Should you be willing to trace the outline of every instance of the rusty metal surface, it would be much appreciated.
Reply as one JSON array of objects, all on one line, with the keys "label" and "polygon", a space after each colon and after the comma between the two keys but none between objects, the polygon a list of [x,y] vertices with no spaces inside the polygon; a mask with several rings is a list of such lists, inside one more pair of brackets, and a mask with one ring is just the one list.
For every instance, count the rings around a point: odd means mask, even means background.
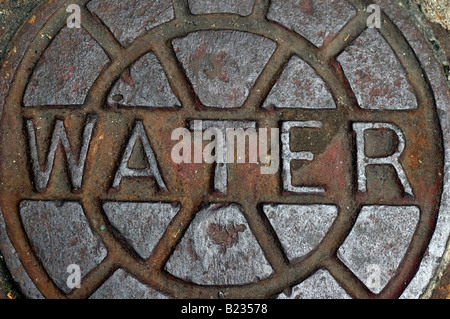
[{"label": "rusty metal surface", "polygon": [[[322,281],[329,283],[314,296],[345,298],[396,298],[402,296],[420,268],[441,217],[440,208],[444,182],[444,148],[442,124],[436,104],[448,98],[448,89],[437,88],[416,55],[421,39],[418,32],[406,35],[400,30],[409,20],[384,0],[383,27],[378,31],[366,27],[368,1],[311,1],[323,9],[320,13],[310,8],[265,1],[230,3],[230,7],[192,5],[190,1],[154,1],[149,8],[140,1],[127,1],[139,11],[120,10],[120,1],[70,1],[82,7],[82,30],[66,29],[65,1],[43,3],[39,8],[40,17],[18,35],[19,41],[2,69],[0,86],[5,97],[1,126],[0,203],[7,235],[17,256],[16,276],[23,279],[22,290],[27,297],[67,298],[110,298],[118,281],[124,285],[119,297],[131,290],[134,298],[239,298],[300,297]],[[320,121],[324,127],[307,133],[310,141],[305,142],[303,132],[292,131],[289,138],[293,150],[309,149],[315,154],[315,161],[301,165],[294,162],[290,170],[295,185],[326,185],[325,193],[297,194],[284,189],[284,174],[261,175],[256,164],[229,165],[226,192],[214,190],[212,179],[213,164],[174,164],[171,158],[173,129],[187,127],[192,119],[255,122],[258,128],[272,128],[295,121]],[[402,128],[406,144],[400,160],[415,195],[409,193],[393,170],[382,166],[367,168],[367,192],[358,191],[355,122],[393,123]],[[365,284],[366,265],[381,260],[374,257],[381,249],[386,260],[381,289],[373,291]],[[366,147],[373,158],[397,150],[389,133],[375,127],[372,137],[382,141]],[[86,271],[79,289],[68,290],[62,278],[67,264],[80,263]],[[320,21],[325,13],[339,14],[316,32],[298,33],[298,16]],[[155,157],[147,163],[132,156],[128,141],[139,138],[147,158]],[[83,156],[82,144],[90,140],[83,177],[76,162]],[[134,168],[125,178],[116,172],[122,165]],[[142,170],[157,165],[162,176],[153,171],[142,177]],[[53,168],[41,160],[56,153]],[[425,288],[419,284],[418,292],[407,292],[406,296],[421,296]],[[287,22],[283,9],[297,13]],[[162,12],[152,19],[141,12]],[[142,18],[141,23],[129,22],[134,16]],[[64,148],[51,143],[58,138]],[[33,163],[33,157],[40,159],[40,166]],[[127,21],[120,29],[117,20]],[[150,140],[143,138],[145,130]]]}]

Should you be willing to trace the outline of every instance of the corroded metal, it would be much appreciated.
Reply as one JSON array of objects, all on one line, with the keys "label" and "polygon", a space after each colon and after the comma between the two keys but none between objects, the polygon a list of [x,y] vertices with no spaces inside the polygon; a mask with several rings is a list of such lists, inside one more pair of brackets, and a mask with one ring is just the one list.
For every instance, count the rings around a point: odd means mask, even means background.
[{"label": "corroded metal", "polygon": [[[120,267],[138,280],[158,291],[175,298],[268,298],[298,284],[320,269],[326,269],[352,298],[398,298],[417,270],[433,233],[437,218],[443,184],[443,162],[442,135],[432,91],[420,64],[406,39],[386,14],[382,15],[384,23],[380,31],[402,66],[417,101],[417,107],[400,110],[361,108],[350,83],[337,57],[367,29],[365,8],[370,3],[360,0],[349,1],[358,11],[332,39],[327,39],[319,49],[299,34],[267,18],[270,1],[257,0],[249,15],[225,14],[191,15],[187,1],[173,0],[174,18],[146,31],[125,46],[86,6],[88,1],[69,1],[79,4],[83,12],[82,26],[106,53],[108,60],[89,89],[83,105],[23,105],[28,83],[41,56],[64,25],[67,15],[64,4],[53,5],[46,9],[51,15],[30,43],[14,74],[3,111],[1,135],[1,168],[0,201],[9,236],[27,273],[44,296],[50,298],[85,298],[90,296]],[[211,180],[212,165],[173,164],[170,151],[175,142],[170,139],[173,129],[188,126],[192,119],[255,122],[258,128],[274,128],[291,121],[313,121],[322,123],[315,147],[316,160],[305,165],[296,176],[301,184],[326,185],[326,191],[304,194],[297,194],[284,190],[282,173],[262,176],[253,164],[229,165],[227,192],[215,192]],[[207,204],[238,205],[273,272],[258,282],[239,285],[201,285],[176,278],[167,271],[166,265],[202,207]],[[224,30],[260,36],[273,43],[273,50],[248,94],[237,99],[238,108],[215,108],[207,97],[198,95],[191,73],[183,71],[181,55],[173,48],[188,35],[204,31],[224,32]],[[92,230],[99,237],[107,252],[107,256],[84,277],[80,289],[63,292],[49,276],[28,238],[20,213],[21,203],[35,200],[79,202]],[[415,206],[420,209],[420,218],[410,244],[395,274],[380,293],[375,294],[337,257],[338,251],[352,230],[363,206],[368,205]],[[400,160],[415,196],[404,191],[400,182],[389,188],[382,183],[369,183],[367,192],[359,192],[357,186],[356,137],[351,125],[356,122],[372,122],[393,123],[402,128],[406,144]],[[264,204],[277,205],[337,205],[336,218],[319,244],[300,260],[289,259],[271,222],[263,210]],[[117,229],[106,217],[104,202],[151,202],[178,203],[178,210],[146,259],[141,256],[117,234]],[[321,79],[331,94],[333,105],[322,109],[262,107],[293,56],[303,59]],[[119,96],[120,89],[109,99],[110,92],[117,80],[127,81],[126,72],[142,57],[149,53],[159,61],[174,95],[170,100],[170,107],[127,107],[126,96]],[[58,133],[68,159],[73,158],[75,172],[82,158],[81,145],[73,145],[73,151],[67,141],[90,140],[90,147],[86,152],[84,176],[76,182],[68,176],[71,168],[57,162],[54,177],[41,177],[41,184],[35,184],[29,170],[33,158],[47,158],[47,149],[29,150],[29,141],[35,139],[33,127],[41,126],[37,145],[45,145],[44,140],[50,138],[54,128],[51,124],[54,118],[65,119],[57,125],[68,127],[67,138]],[[145,183],[133,178],[117,182],[117,160],[130,153],[126,143],[145,127],[150,139],[162,177],[150,173]],[[224,230],[215,224],[206,230],[212,239],[232,246],[235,239],[246,227],[239,223]],[[86,130],[86,123],[95,123],[91,135]],[[228,246],[224,244],[221,249],[224,253]],[[45,167],[35,166],[35,172]],[[56,152],[57,144],[49,151]],[[220,55],[214,62],[220,64]]]}]

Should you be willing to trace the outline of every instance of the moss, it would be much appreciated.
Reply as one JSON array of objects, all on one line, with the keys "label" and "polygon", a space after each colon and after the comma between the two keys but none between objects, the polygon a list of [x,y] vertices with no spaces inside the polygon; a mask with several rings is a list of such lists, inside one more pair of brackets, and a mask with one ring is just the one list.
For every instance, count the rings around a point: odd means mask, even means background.
[{"label": "moss", "polygon": [[444,29],[450,30],[450,2],[447,0],[414,0],[420,7],[422,11],[425,15],[429,21],[440,24]]},{"label": "moss", "polygon": [[4,263],[3,257],[0,254],[0,299],[17,299],[23,297],[13,280],[11,276]]}]

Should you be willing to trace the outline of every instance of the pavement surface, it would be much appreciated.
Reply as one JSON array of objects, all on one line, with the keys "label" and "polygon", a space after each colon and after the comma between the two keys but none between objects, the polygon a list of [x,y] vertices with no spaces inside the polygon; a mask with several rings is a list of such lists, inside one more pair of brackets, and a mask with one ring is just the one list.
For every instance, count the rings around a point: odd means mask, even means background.
[{"label": "pavement surface", "polygon": [[[0,1],[1,105],[3,109],[1,143],[0,298],[229,298],[276,297],[281,299],[310,298],[450,298],[450,254],[446,249],[450,231],[448,188],[450,45],[448,8],[432,1],[417,1],[420,7],[408,1],[374,1],[385,11],[380,29],[366,27],[368,1],[209,1],[73,1],[81,6],[82,28],[67,28],[64,1]],[[280,128],[282,145],[280,173],[262,175],[257,164],[228,165],[174,164],[170,157],[171,133],[175,128],[195,128],[194,119],[201,120],[200,129]],[[81,270],[81,282],[77,282],[77,270]]]}]

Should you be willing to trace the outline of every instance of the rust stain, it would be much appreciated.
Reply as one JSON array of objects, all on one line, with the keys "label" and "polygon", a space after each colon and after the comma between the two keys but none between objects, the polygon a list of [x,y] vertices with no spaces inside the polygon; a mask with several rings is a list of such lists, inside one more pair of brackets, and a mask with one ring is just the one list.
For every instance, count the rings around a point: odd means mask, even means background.
[{"label": "rust stain", "polygon": [[[23,155],[26,150],[26,140],[22,131],[23,117],[32,115],[53,118],[62,108],[48,108],[25,110],[17,103],[7,103],[2,124],[1,141],[1,202],[14,245],[32,279],[46,297],[68,297],[55,286],[26,240],[17,210],[18,204],[24,196],[46,200],[67,196],[83,202],[87,218],[110,251],[102,267],[93,270],[88,279],[91,284],[69,296],[87,297],[119,267],[123,265],[142,282],[175,297],[218,297],[218,287],[197,285],[174,278],[163,271],[165,265],[191,223],[205,198],[216,200],[218,205],[240,202],[247,210],[245,216],[276,273],[270,279],[249,285],[227,287],[227,295],[235,298],[256,297],[271,297],[304,280],[306,275],[325,265],[333,272],[340,271],[325,262],[337,257],[331,252],[321,252],[321,245],[303,259],[292,265],[284,259],[278,239],[265,222],[260,211],[248,212],[249,205],[261,205],[266,197],[280,203],[308,205],[320,201],[320,197],[285,194],[282,188],[281,174],[261,175],[259,164],[236,164],[229,167],[229,192],[220,197],[212,192],[213,165],[193,164],[176,165],[171,162],[169,146],[174,145],[170,140],[170,130],[183,126],[192,118],[254,120],[261,124],[269,118],[275,122],[322,117],[322,122],[335,121],[326,132],[327,137],[316,145],[315,159],[294,172],[303,185],[325,186],[327,203],[346,204],[359,199],[351,192],[354,173],[353,152],[348,129],[351,125],[350,115],[362,121],[373,115],[351,109],[355,96],[340,66],[335,59],[324,59],[319,51],[289,30],[264,18],[255,16],[241,17],[226,15],[186,16],[182,14],[173,21],[159,26],[126,48],[120,50],[90,89],[88,100],[89,112],[98,112],[99,120],[87,161],[88,172],[84,189],[78,192],[65,192],[67,181],[58,178],[53,187],[43,194],[36,194],[29,179],[28,164]],[[217,29],[234,29],[263,35],[282,45],[288,45],[292,52],[310,61],[336,96],[338,109],[321,113],[304,110],[262,111],[259,104],[250,99],[248,105],[236,110],[211,110],[201,105],[190,86],[180,79],[172,79],[171,85],[182,100],[187,102],[182,108],[168,115],[168,110],[124,109],[103,105],[114,79],[122,78],[131,88],[135,83],[129,68],[136,61],[135,50],[141,53],[157,45],[202,29],[211,29],[212,24]],[[144,262],[135,258],[108,227],[100,205],[104,200],[123,201],[172,201],[180,203],[180,211],[172,221],[148,260]],[[135,180],[127,181],[118,191],[111,191],[109,187],[114,167],[120,159],[120,151],[135,119],[142,119],[151,132],[151,141],[165,181],[170,190],[169,194],[158,193],[148,179],[141,183]],[[415,116],[418,134],[406,133],[408,146],[403,163],[409,171],[418,170],[414,184],[417,195],[414,204],[422,204],[426,210],[425,219],[427,235],[432,231],[431,223],[436,213],[436,195],[442,190],[442,154],[433,154],[435,167],[431,169],[421,163],[425,154],[434,149],[428,143],[438,133],[419,134],[433,128],[429,112],[417,112]],[[203,43],[190,54],[190,66],[198,76],[201,71],[210,80],[229,81],[230,76],[224,66],[228,57],[224,51],[209,55]],[[246,230],[246,226],[231,224],[224,226],[210,224],[206,232],[213,242],[220,246],[221,254],[238,243],[239,235]],[[17,78],[9,93],[15,102],[20,99],[38,58],[37,54],[27,54],[18,67]],[[42,49],[55,36],[64,17],[60,16],[47,24],[54,27],[41,31],[29,46],[35,53]],[[282,72],[282,65],[277,72],[262,72],[260,82],[267,85],[260,92],[270,93],[270,86]],[[424,250],[419,245],[412,248],[406,267],[418,264],[417,260],[423,256]],[[416,269],[411,267],[399,270],[399,292]],[[359,212],[348,207],[346,214],[354,214],[336,226],[336,230],[344,231]],[[349,292],[352,296],[375,297],[366,291],[350,284]],[[302,11],[309,14],[315,10],[312,1],[301,1]],[[378,80],[362,74],[358,85],[365,86]],[[373,88],[368,99],[387,94],[390,92]],[[70,68],[59,75],[66,81],[73,72]],[[71,113],[83,118],[85,110],[74,108]],[[66,124],[71,128],[79,126],[76,116]],[[354,34],[337,34],[346,41],[360,30],[354,30]],[[170,62],[162,60],[161,65],[167,69]],[[230,93],[230,100],[236,99],[237,91]],[[393,29],[392,33],[399,39],[403,36]],[[10,68],[9,55],[3,66]],[[37,20],[34,15],[28,24],[33,24]],[[420,74],[410,80],[420,81]],[[396,202],[403,204],[410,199],[403,199]],[[389,292],[382,292],[381,297],[389,296]],[[110,11],[110,5],[100,9]],[[397,86],[401,84],[397,79],[393,84]],[[17,51],[15,46],[10,54]],[[340,237],[347,235],[339,232]],[[108,43],[112,47],[118,44]]]},{"label": "rust stain", "polygon": [[29,19],[28,23],[30,24],[34,24],[36,21],[36,15],[34,15]]},{"label": "rust stain", "polygon": [[224,227],[217,224],[211,223],[208,227],[207,232],[208,236],[218,245],[220,246],[219,253],[225,253],[228,248],[232,247],[238,243],[239,233],[246,230],[246,225],[237,225],[229,224]]},{"label": "rust stain", "polygon": [[336,135],[326,147],[323,153],[315,155],[314,161],[307,164],[296,172],[305,185],[310,184],[316,186],[325,186],[328,194],[333,194],[334,200],[338,202],[342,200],[341,195],[343,195],[342,190],[348,187],[348,177],[350,172],[348,170],[349,165],[348,161],[347,138],[342,135]]}]

